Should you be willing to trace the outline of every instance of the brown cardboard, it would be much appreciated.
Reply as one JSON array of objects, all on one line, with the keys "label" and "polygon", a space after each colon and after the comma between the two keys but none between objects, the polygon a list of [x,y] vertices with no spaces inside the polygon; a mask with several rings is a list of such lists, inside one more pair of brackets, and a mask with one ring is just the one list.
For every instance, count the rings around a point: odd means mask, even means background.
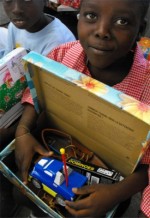
[{"label": "brown cardboard", "polygon": [[[144,152],[148,148],[150,116],[146,121],[141,118],[137,117],[136,113],[131,113],[125,110],[122,104],[122,96],[130,100],[130,98],[122,93],[97,81],[96,81],[99,86],[104,86],[104,92],[100,97],[98,92],[94,92],[81,85],[82,80],[88,79],[88,77],[78,72],[77,72],[38,54],[31,52],[24,59],[32,76],[37,93],[38,99],[42,108],[46,109],[50,124],[57,128],[66,132],[73,136],[90,149],[94,151],[107,165],[119,171],[122,175],[126,176],[133,172]],[[132,99],[133,103],[140,103],[136,100]],[[147,105],[149,114],[150,109]]]}]

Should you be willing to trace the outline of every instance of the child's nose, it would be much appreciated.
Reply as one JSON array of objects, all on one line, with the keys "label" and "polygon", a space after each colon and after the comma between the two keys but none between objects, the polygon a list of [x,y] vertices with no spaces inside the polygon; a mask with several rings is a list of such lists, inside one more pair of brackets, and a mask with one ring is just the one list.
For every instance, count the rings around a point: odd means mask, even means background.
[{"label": "child's nose", "polygon": [[22,6],[22,4],[23,6],[22,1],[18,0],[14,0],[13,3],[13,7],[12,11],[14,14],[21,13],[23,10]]},{"label": "child's nose", "polygon": [[98,22],[97,21],[97,25],[95,31],[95,36],[101,38],[102,39],[109,40],[111,37],[110,26],[108,22],[101,20]]}]

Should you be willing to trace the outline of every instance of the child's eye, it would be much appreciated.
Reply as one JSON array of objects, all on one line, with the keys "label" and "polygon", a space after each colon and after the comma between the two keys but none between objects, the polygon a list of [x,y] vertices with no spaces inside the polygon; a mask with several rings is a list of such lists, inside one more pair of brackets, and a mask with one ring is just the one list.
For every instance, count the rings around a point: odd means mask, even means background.
[{"label": "child's eye", "polygon": [[127,25],[129,23],[127,19],[126,19],[120,18],[122,19],[119,19],[115,22],[119,25]]},{"label": "child's eye", "polygon": [[97,19],[97,18],[96,14],[92,13],[87,13],[86,15],[85,13],[85,18],[92,21]]}]

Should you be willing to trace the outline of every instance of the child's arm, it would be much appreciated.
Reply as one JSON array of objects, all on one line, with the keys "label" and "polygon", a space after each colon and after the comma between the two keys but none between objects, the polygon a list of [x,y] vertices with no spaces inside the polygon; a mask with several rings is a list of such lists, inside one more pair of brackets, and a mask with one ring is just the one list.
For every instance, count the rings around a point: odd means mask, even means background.
[{"label": "child's arm", "polygon": [[28,171],[33,157],[35,153],[36,152],[42,155],[46,156],[50,156],[51,154],[51,152],[49,152],[42,147],[38,141],[32,136],[31,131],[35,128],[38,116],[34,108],[35,107],[30,104],[26,103],[25,106],[23,113],[17,128],[16,133],[16,146],[15,151],[16,161],[22,177],[22,180],[26,183],[27,183]]},{"label": "child's arm", "polygon": [[132,196],[146,187],[148,180],[147,170],[147,166],[145,165],[140,165],[139,167],[134,173],[127,177],[122,181],[118,183],[110,184],[99,184],[88,186],[83,187],[79,189],[73,189],[74,193],[84,195],[89,195],[83,199],[79,200],[75,202],[70,202],[66,201],[66,208],[71,214],[76,216],[91,217],[95,217],[100,216],[105,214],[112,209],[116,205],[121,202],[124,201]]}]

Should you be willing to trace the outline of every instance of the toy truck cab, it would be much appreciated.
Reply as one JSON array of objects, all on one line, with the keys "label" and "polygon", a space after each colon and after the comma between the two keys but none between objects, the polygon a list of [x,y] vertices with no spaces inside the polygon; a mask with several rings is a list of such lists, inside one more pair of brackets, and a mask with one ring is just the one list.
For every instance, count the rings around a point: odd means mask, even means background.
[{"label": "toy truck cab", "polygon": [[74,201],[75,197],[76,197],[72,190],[73,187],[80,187],[84,185],[87,181],[87,178],[81,174],[75,171],[71,168],[67,166],[68,176],[68,186],[66,186],[65,176],[64,174],[63,163],[60,161],[53,158],[49,158],[45,157],[45,158],[40,159],[35,165],[33,169],[30,173],[29,176],[29,180],[31,180],[33,184],[36,188],[41,188],[48,193],[54,197],[56,197],[57,202],[61,205],[65,206],[64,200]]}]

